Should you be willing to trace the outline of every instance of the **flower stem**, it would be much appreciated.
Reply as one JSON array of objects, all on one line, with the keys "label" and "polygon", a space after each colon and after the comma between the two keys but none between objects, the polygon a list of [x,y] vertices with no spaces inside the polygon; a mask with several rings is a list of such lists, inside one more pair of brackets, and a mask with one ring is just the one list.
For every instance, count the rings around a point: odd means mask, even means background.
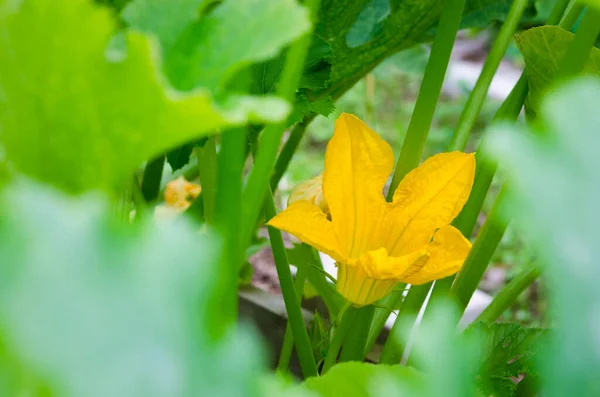
[{"label": "flower stem", "polygon": [[[243,192],[242,209],[242,216],[243,222],[241,230],[242,241],[245,245],[249,242],[258,217],[269,186],[269,179],[275,163],[278,149],[286,126],[285,121],[267,126],[263,131],[259,139],[258,151],[254,159],[254,165],[248,177],[246,187]],[[294,96],[302,74],[304,62],[312,39],[312,34],[307,34],[294,42],[287,54],[281,77],[277,85],[276,94],[281,98],[289,102],[293,102]],[[312,20],[315,22],[320,0],[306,0],[305,5],[309,10]]]},{"label": "flower stem", "polygon": [[384,306],[375,309],[373,319],[367,340],[365,350],[368,352],[372,350],[380,334],[383,329],[388,318],[393,310],[401,308],[404,302],[403,291],[405,285],[401,284],[402,286],[399,290],[398,286],[395,291],[380,301],[380,306]]},{"label": "flower stem", "polygon": [[[288,320],[286,326],[282,348],[280,354],[277,370],[286,373],[288,370],[293,348],[294,342],[291,326]],[[305,266],[298,266],[295,281],[295,289],[298,302],[301,303],[304,289],[304,287],[307,276],[309,265],[305,263]]]},{"label": "flower stem", "polygon": [[412,293],[407,296],[401,312],[395,322],[385,343],[380,362],[384,364],[399,364],[403,355],[403,351],[406,346],[408,339],[413,328],[419,312],[424,302],[431,287],[431,282],[423,285],[413,286],[411,288]]},{"label": "flower stem", "polygon": [[214,219],[217,188],[217,176],[218,170],[216,147],[215,138],[210,136],[203,147],[196,148],[200,180],[202,188],[202,197],[204,208],[204,216],[207,223],[213,223]]},{"label": "flower stem", "polygon": [[355,361],[363,361],[367,353],[365,349],[366,342],[369,332],[374,313],[375,307],[371,305],[367,305],[358,309],[354,318],[352,326],[345,338],[340,356],[340,362]]},{"label": "flower stem", "polygon": [[353,321],[358,309],[348,304],[347,306],[340,311],[339,317],[341,317],[339,324],[335,330],[333,338],[329,346],[322,370],[322,374],[324,374],[336,363],[340,349],[348,332],[353,324]]},{"label": "flower stem", "polygon": [[579,18],[584,8],[584,4],[578,1],[573,1],[570,7],[561,21],[560,26],[564,29],[569,30],[573,29],[573,27]]},{"label": "flower stem", "polygon": [[141,191],[144,198],[147,203],[155,201],[158,197],[159,193],[163,170],[165,162],[165,155],[163,154],[149,161],[148,162],[144,170],[141,186]]},{"label": "flower stem", "polygon": [[592,7],[588,7],[577,30],[575,37],[569,46],[565,55],[559,65],[559,69],[557,75],[557,80],[562,80],[580,73],[589,57],[590,52],[594,45],[600,33],[600,11]]},{"label": "flower stem", "polygon": [[216,197],[214,211],[214,224],[223,237],[223,245],[220,260],[220,270],[215,281],[218,286],[213,295],[209,297],[213,306],[217,306],[221,309],[214,312],[214,316],[219,317],[208,323],[214,325],[214,337],[220,336],[235,323],[237,316],[237,295],[238,277],[240,266],[243,260],[243,255],[240,236],[238,232],[240,227],[242,175],[245,156],[245,148],[246,142],[243,128],[222,132],[221,137],[221,147],[217,159]]},{"label": "flower stem", "polygon": [[449,151],[464,151],[470,134],[486,98],[489,87],[517,27],[520,21],[524,11],[529,2],[528,0],[515,0],[511,6],[509,12],[489,53],[486,59],[481,72],[474,87],[469,96],[465,106],[460,116],[449,147]]},{"label": "flower stem", "polygon": [[395,170],[387,196],[388,200],[392,198],[395,190],[405,175],[417,166],[420,160],[441,90],[445,75],[465,4],[466,0],[445,0],[442,12],[424,74],[423,80],[407,132]]},{"label": "flower stem", "polygon": [[277,190],[278,184],[286,171],[293,156],[299,145],[309,123],[314,119],[315,115],[313,114],[306,117],[303,121],[299,123],[293,128],[278,157],[275,164],[273,173],[270,180],[270,185],[273,192]]},{"label": "flower stem", "polygon": [[456,298],[461,310],[465,309],[480,281],[492,257],[502,238],[507,227],[507,223],[501,218],[500,209],[503,204],[503,199],[506,193],[506,186],[504,186],[498,196],[483,226],[474,243],[472,248],[454,282],[451,291]]},{"label": "flower stem", "polygon": [[540,275],[540,268],[533,264],[531,267],[521,272],[503,288],[486,308],[478,317],[476,321],[479,321],[491,323],[496,321],[500,315],[514,303],[520,294],[532,284]]},{"label": "flower stem", "polygon": [[[302,314],[300,305],[297,297],[281,232],[279,230],[269,226],[268,231],[275,263],[281,288],[289,323],[291,328],[303,375],[306,378],[317,375],[317,369],[309,337]],[[276,210],[271,191],[268,189],[264,207],[265,217],[269,219],[273,218],[276,214]]]}]

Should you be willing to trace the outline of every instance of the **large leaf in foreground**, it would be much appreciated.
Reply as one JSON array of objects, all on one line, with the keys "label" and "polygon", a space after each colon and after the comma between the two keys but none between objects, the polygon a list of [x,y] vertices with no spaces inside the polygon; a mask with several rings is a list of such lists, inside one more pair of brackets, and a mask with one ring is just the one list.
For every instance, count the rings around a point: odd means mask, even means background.
[{"label": "large leaf in foreground", "polygon": [[59,0],[51,2],[20,1],[0,1],[0,134],[0,142],[9,161],[20,170],[38,179],[52,183],[69,192],[78,192],[91,188],[114,189],[130,177],[134,169],[144,161],[177,145],[227,126],[244,124],[248,121],[279,121],[287,115],[288,105],[277,99],[229,95],[216,102],[211,92],[202,87],[184,95],[168,87],[157,68],[159,53],[151,41],[140,33],[128,32],[115,37],[115,24],[108,10],[83,0]]},{"label": "large leaf in foreground", "polygon": [[[379,365],[356,362],[349,362],[336,365],[325,375],[317,378],[310,378],[303,383],[302,389],[312,391],[322,397],[335,397],[340,396],[349,397],[380,396],[389,395],[390,391],[401,392],[400,396],[423,395],[424,385],[424,376],[411,367]],[[388,387],[380,387],[385,384]]]},{"label": "large leaf in foreground", "polygon": [[[515,37],[516,43],[524,58],[526,65],[526,71],[529,88],[529,93],[526,103],[526,110],[529,116],[535,116],[539,109],[542,98],[551,86],[558,71],[559,65],[575,35],[557,26],[543,26],[527,30]],[[600,49],[593,48],[588,59],[583,68],[583,74],[589,74],[600,75]]]},{"label": "large leaf in foreground", "polygon": [[597,152],[600,145],[599,124],[600,82],[598,78],[587,77],[574,82],[546,96],[541,108],[540,117],[546,126],[542,134],[530,134],[507,126],[498,128],[489,146],[507,168],[515,193],[510,210],[538,251],[541,261],[547,265],[548,279],[552,284],[552,301],[559,323],[553,335],[553,346],[540,362],[545,374],[545,395],[550,397],[567,396],[600,396],[600,351],[598,347],[598,327],[600,296],[598,292],[600,245],[598,202],[600,202],[600,157]]},{"label": "large leaf in foreground", "polygon": [[206,297],[214,287],[213,279],[217,264],[215,240],[199,234],[184,223],[153,225],[117,225],[111,221],[106,203],[98,197],[88,197],[78,201],[38,188],[10,186],[11,193],[3,199],[0,209],[0,332],[3,345],[0,351],[0,394],[4,396],[43,396],[43,383],[53,396],[70,397],[125,397],[229,396],[253,396],[260,356],[256,341],[231,335],[217,343],[207,337],[206,312],[217,308],[206,307]]}]

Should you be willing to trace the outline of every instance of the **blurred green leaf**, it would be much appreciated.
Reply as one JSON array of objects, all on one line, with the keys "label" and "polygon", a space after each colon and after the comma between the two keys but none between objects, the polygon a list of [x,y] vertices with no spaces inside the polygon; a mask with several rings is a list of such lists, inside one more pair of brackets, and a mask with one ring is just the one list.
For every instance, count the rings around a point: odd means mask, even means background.
[{"label": "blurred green leaf", "polygon": [[[529,92],[526,104],[526,110],[529,116],[535,117],[539,109],[542,98],[550,87],[558,70],[560,62],[566,53],[568,47],[575,35],[557,26],[543,26],[527,30],[515,37],[516,42],[524,58],[526,65],[526,71],[529,87]],[[594,47],[584,67],[583,73],[600,75],[600,50]]]},{"label": "blurred green leaf", "polygon": [[230,79],[239,71],[255,62],[271,58],[277,55],[281,48],[307,32],[311,26],[306,9],[293,0],[282,0],[274,2],[267,0],[246,0],[242,2],[231,0],[225,0],[209,13],[199,18],[197,10],[202,2],[198,0],[180,0],[168,2],[153,0],[135,0],[123,12],[123,18],[131,27],[156,35],[160,40],[165,56],[165,68],[170,79],[177,89],[190,90],[201,86],[216,92],[222,91]]},{"label": "blurred green leaf", "polygon": [[169,151],[166,155],[167,160],[172,169],[172,173],[180,169],[189,163],[190,157],[194,149],[195,143],[187,143],[175,149]]},{"label": "blurred green leaf", "polygon": [[[51,3],[28,0],[18,2],[3,0],[0,4],[0,117],[1,141],[8,161],[24,172],[40,180],[52,183],[69,192],[80,192],[92,188],[115,189],[130,178],[135,168],[147,159],[185,142],[227,126],[244,124],[248,121],[277,121],[287,116],[288,105],[277,99],[230,95],[216,103],[206,88],[200,88],[187,95],[171,90],[156,69],[158,54],[150,40],[137,31],[114,36],[116,26],[108,10],[83,0],[58,0]],[[214,19],[208,28],[216,35],[227,26]],[[220,71],[224,65],[215,65]]]},{"label": "blurred green leaf", "polygon": [[238,285],[243,286],[251,284],[252,279],[254,271],[252,266],[250,262],[249,261],[245,261],[242,265],[239,272],[238,277]]},{"label": "blurred green leaf", "polygon": [[[206,312],[220,308],[206,306],[207,296],[214,289],[213,276],[218,269],[218,242],[206,235],[200,235],[184,222],[126,225],[113,223],[107,203],[95,195],[76,200],[64,198],[55,192],[23,185],[10,185],[0,207],[0,339],[17,361],[0,352],[0,368],[10,368],[0,372],[0,394],[4,396],[128,396],[196,396],[200,395],[241,396],[255,395],[257,377],[262,367],[260,349],[248,334],[230,335],[220,341],[211,340],[207,334]],[[49,393],[38,386],[42,379]]]},{"label": "blurred green leaf", "polygon": [[392,366],[386,365],[377,365],[355,362],[346,362],[334,366],[326,375],[316,378],[310,378],[303,383],[301,388],[315,392],[318,396],[327,397],[335,397],[342,396],[346,397],[385,396],[389,395],[380,386],[391,383],[394,387],[398,387],[406,393],[393,394],[399,396],[407,396],[423,395],[425,379],[420,373],[413,368],[396,365]]},{"label": "blurred green leaf", "polygon": [[477,360],[475,364],[475,376],[484,395],[503,396],[512,396],[516,388],[516,383],[511,379],[525,373],[529,376],[534,376],[531,366],[532,358],[536,352],[541,338],[547,335],[547,331],[536,328],[522,328],[518,324],[506,323],[499,323],[489,324],[480,322],[470,326],[465,332],[465,337],[477,347]]},{"label": "blurred green leaf", "polygon": [[543,353],[538,363],[544,379],[543,394],[550,397],[571,395],[584,397],[600,395],[600,380],[597,375],[600,368],[600,351],[598,347],[598,311],[600,300],[598,292],[600,245],[598,205],[600,201],[600,156],[598,156],[600,115],[598,111],[600,100],[600,79],[586,76],[549,93],[539,110],[543,126],[533,134],[528,134],[521,128],[502,126],[492,133],[489,147],[507,169],[514,192],[510,207],[506,208],[507,214],[514,217],[527,239],[534,244],[540,259],[546,266],[552,290],[551,299],[558,321],[556,329],[551,335],[552,346]]}]

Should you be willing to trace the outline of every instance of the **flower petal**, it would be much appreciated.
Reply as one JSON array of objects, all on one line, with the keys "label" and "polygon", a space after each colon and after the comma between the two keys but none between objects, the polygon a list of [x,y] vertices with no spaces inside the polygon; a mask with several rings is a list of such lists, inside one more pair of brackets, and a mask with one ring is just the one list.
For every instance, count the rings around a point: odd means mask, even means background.
[{"label": "flower petal", "polygon": [[389,294],[397,283],[395,280],[378,280],[368,277],[363,268],[344,264],[338,264],[338,279],[336,285],[337,291],[347,300],[359,307],[370,304],[384,297]]},{"label": "flower petal", "polygon": [[356,262],[355,266],[363,268],[367,275],[371,278],[381,280],[387,280],[402,281],[407,277],[419,271],[426,262],[429,256],[428,252],[424,249],[419,250],[407,255],[396,257],[389,256],[385,248],[381,248],[376,250],[370,251],[361,256]]},{"label": "flower petal", "polygon": [[368,250],[382,246],[371,247],[371,238],[386,207],[386,203],[382,192],[387,179],[393,170],[394,157],[390,146],[355,116],[343,113],[336,122],[334,134],[326,149],[323,192],[331,214],[334,231],[346,256],[356,258]]},{"label": "flower petal", "polygon": [[326,214],[313,204],[305,200],[301,200],[293,203],[283,211],[279,213],[266,224],[289,233],[295,236],[301,241],[310,245],[322,252],[327,254],[338,261],[345,261],[346,257],[342,255],[338,242],[333,231],[332,224],[327,218]]},{"label": "flower petal", "polygon": [[383,228],[388,232],[385,245],[393,256],[400,256],[405,253],[412,252],[428,243],[437,229],[447,225],[457,216],[467,200],[472,187],[475,169],[475,159],[473,154],[467,154],[459,152],[437,154],[425,161],[421,166],[407,174],[395,192],[391,211],[386,218],[387,225]]},{"label": "flower petal", "polygon": [[426,283],[430,281],[447,277],[459,271],[463,264],[471,248],[471,244],[460,232],[460,231],[452,226],[446,226],[437,231],[432,241],[428,246],[427,250],[430,256],[426,264],[416,273],[405,280],[408,283],[417,285]]}]

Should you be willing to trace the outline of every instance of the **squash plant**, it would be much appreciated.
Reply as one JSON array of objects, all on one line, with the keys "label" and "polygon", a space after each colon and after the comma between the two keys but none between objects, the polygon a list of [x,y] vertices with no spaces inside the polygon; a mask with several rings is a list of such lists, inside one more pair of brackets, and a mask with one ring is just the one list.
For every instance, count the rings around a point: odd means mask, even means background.
[{"label": "squash plant", "polygon": [[[541,26],[520,30],[547,2],[523,0],[102,0],[0,0],[0,394],[8,396],[270,396],[376,396],[388,394],[418,396],[593,396],[600,393],[598,339],[597,204],[600,200],[597,149],[600,53],[595,46],[600,32],[600,4],[596,1],[556,0]],[[387,57],[416,45],[431,42],[431,49],[406,137],[397,156],[382,138],[354,115],[342,114],[326,150],[323,175],[294,187],[288,207],[280,211],[273,196],[309,125],[319,115],[329,116],[338,99]],[[238,324],[238,285],[257,234],[266,224],[289,323],[276,372],[266,369],[266,347],[248,324]],[[424,160],[422,156],[458,29],[484,27],[501,24],[479,77],[461,113],[446,151]],[[538,258],[503,289],[468,328],[456,327],[510,222],[517,224]],[[526,63],[524,72],[506,100],[502,103],[475,154],[464,152],[498,66],[513,38]],[[552,289],[551,309],[556,321],[548,330],[495,322],[533,280],[546,276]],[[326,305],[306,324],[300,304],[306,284]],[[473,231],[494,176],[504,183],[481,229]],[[374,361],[371,355],[391,311],[397,318]],[[161,221],[160,192],[171,178],[166,195],[177,208]],[[338,279],[324,272],[318,251],[337,261]],[[301,380],[288,376],[293,351],[301,366]],[[199,176],[201,188],[175,177],[187,171]],[[291,248],[284,245],[282,230],[301,241]],[[289,263],[299,268],[294,279]],[[526,124],[518,118],[524,108]]]}]

